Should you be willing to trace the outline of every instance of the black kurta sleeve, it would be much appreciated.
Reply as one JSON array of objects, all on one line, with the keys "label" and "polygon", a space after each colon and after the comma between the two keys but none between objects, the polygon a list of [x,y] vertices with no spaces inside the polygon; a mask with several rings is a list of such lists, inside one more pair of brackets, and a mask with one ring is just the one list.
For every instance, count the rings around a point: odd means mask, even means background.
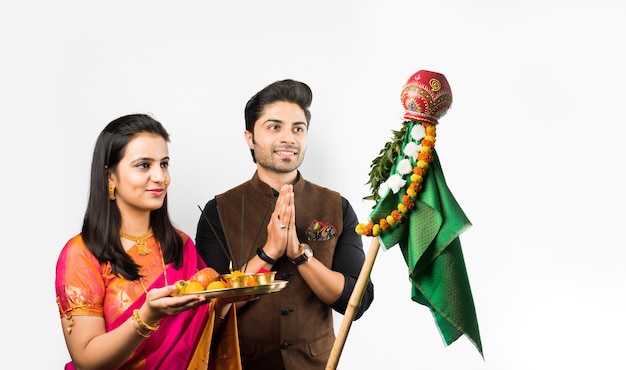
[{"label": "black kurta sleeve", "polygon": [[227,245],[224,233],[221,224],[217,207],[217,201],[213,199],[206,204],[198,222],[196,236],[196,248],[199,254],[208,267],[213,267],[219,274],[229,274],[230,259],[227,253]]},{"label": "black kurta sleeve", "polygon": [[[343,231],[340,236],[335,251],[332,269],[342,273],[345,279],[345,284],[343,292],[341,296],[331,307],[341,314],[345,313],[350,297],[353,291],[359,274],[365,260],[365,255],[361,236],[356,233],[355,229],[358,223],[358,219],[352,207],[347,199],[342,196],[343,222]],[[369,307],[374,299],[374,287],[370,278],[368,282],[362,298],[361,304],[355,315],[354,320],[359,319]]]}]

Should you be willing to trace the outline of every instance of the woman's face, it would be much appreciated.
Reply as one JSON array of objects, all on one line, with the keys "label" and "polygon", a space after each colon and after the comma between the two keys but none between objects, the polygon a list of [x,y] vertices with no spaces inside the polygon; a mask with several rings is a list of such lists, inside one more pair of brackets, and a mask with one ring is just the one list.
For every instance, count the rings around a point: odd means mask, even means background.
[{"label": "woman's face", "polygon": [[169,156],[167,143],[161,136],[149,133],[139,133],[127,144],[124,155],[119,162],[115,173],[109,173],[109,185],[116,186],[116,201],[122,215],[129,215],[146,212],[158,209],[162,206],[171,180],[169,172]]}]

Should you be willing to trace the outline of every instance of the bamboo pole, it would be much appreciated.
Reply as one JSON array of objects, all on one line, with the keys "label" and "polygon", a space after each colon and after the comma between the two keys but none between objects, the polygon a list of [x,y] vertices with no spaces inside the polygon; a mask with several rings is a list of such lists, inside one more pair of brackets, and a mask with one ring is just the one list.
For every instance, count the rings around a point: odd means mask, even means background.
[{"label": "bamboo pole", "polygon": [[337,337],[331,350],[330,356],[326,366],[326,370],[335,370],[339,361],[339,358],[343,349],[345,342],[356,312],[361,305],[361,301],[377,255],[380,245],[379,239],[375,236],[372,240],[367,256],[359,275],[354,289],[352,293],[338,333]]}]

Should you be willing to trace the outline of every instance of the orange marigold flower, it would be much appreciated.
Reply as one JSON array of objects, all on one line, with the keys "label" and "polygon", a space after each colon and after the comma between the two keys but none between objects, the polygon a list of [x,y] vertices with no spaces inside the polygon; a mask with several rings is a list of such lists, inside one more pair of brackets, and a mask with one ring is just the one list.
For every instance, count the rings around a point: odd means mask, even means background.
[{"label": "orange marigold flower", "polygon": [[411,209],[413,208],[415,204],[414,202],[409,195],[403,195],[402,200],[403,204],[408,208]]},{"label": "orange marigold flower", "polygon": [[417,155],[418,160],[422,160],[427,162],[431,162],[433,159],[433,157],[431,153],[418,153],[418,157]]},{"label": "orange marigold flower", "polygon": [[390,215],[386,217],[386,220],[389,225],[392,226],[396,223],[396,219],[391,215]]},{"label": "orange marigold flower", "polygon": [[408,211],[407,207],[402,203],[399,203],[397,207],[398,210],[403,213],[406,214]]},{"label": "orange marigold flower", "polygon": [[394,210],[393,212],[392,210],[391,216],[398,222],[402,222],[403,220],[403,216],[398,210]]},{"label": "orange marigold flower", "polygon": [[[430,147],[433,147],[434,145],[434,140],[430,140],[425,138],[421,140],[421,144],[424,148],[424,146]],[[427,136],[430,138],[432,138],[432,136]]]},{"label": "orange marigold flower", "polygon": [[384,231],[388,231],[391,228],[389,224],[385,218],[381,218],[379,222],[380,226]]},{"label": "orange marigold flower", "polygon": [[426,174],[426,170],[417,166],[415,166],[413,170],[413,173],[421,177],[422,177]]},{"label": "orange marigold flower", "polygon": [[371,236],[372,236],[372,229],[374,225],[371,222],[364,226],[364,231],[363,229],[364,234],[362,235]]}]

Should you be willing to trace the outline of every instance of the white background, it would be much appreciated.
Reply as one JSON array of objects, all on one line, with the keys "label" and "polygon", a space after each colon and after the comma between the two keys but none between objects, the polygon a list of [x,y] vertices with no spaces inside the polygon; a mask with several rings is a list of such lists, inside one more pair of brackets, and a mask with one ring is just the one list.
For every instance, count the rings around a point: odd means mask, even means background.
[{"label": "white background", "polygon": [[170,213],[176,224],[194,238],[199,206],[221,192],[249,178],[255,170],[243,138],[243,108],[250,95],[277,79],[292,78],[307,82],[314,91],[308,153],[301,171],[307,179],[342,192],[352,203],[360,219],[365,222],[373,205],[365,201],[370,163],[401,123],[400,91],[408,76],[422,69],[444,73],[452,88],[455,103],[439,124],[437,148],[448,185],[474,225],[461,238],[485,351],[484,361],[465,337],[446,348],[428,309],[411,301],[406,269],[398,248],[380,250],[372,274],[376,289],[375,301],[365,316],[353,324],[339,363],[339,369],[624,369],[624,351],[624,218],[623,141],[624,109],[624,11],[620,1],[342,1],[112,1],[96,3],[80,1],[7,1],[0,4],[0,85],[1,155],[4,162],[0,184],[3,248],[1,278],[5,285],[1,308],[3,322],[1,356],[3,363],[21,363],[23,368],[60,369],[69,358],[61,333],[54,291],[54,268],[61,246],[80,229],[87,196],[91,152],[99,131],[111,120],[127,113],[151,112],[170,131],[173,183],[170,189]]}]

